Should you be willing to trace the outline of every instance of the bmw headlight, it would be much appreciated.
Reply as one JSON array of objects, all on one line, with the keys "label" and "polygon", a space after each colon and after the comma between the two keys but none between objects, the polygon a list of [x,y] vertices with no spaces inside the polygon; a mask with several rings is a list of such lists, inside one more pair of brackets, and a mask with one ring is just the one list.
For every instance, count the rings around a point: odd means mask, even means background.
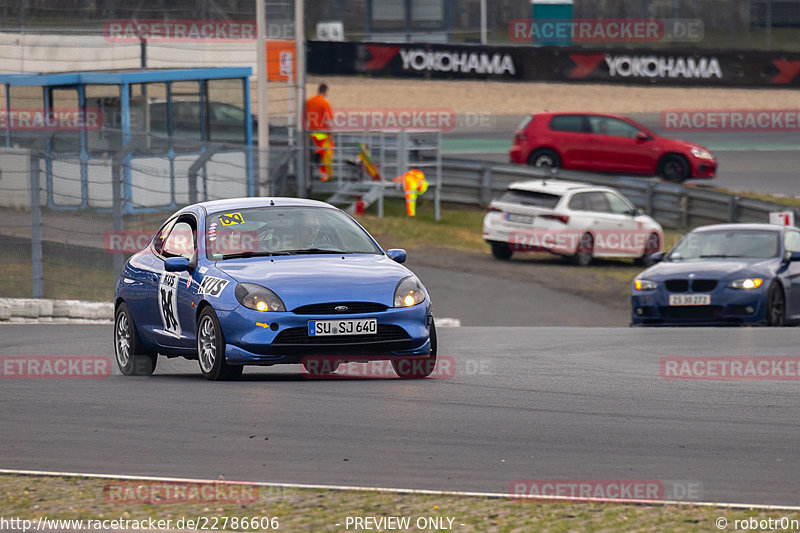
[{"label": "bmw headlight", "polygon": [[272,291],[262,286],[251,283],[240,283],[236,285],[235,294],[236,299],[244,306],[251,309],[264,312],[285,312],[286,308],[280,298]]},{"label": "bmw headlight", "polygon": [[408,276],[400,281],[397,286],[394,293],[394,307],[410,307],[423,302],[426,298],[425,289],[419,280],[414,276]]},{"label": "bmw headlight", "polygon": [[653,281],[644,279],[638,279],[634,281],[634,289],[637,291],[655,290],[657,287],[657,283]]},{"label": "bmw headlight", "polygon": [[700,148],[692,148],[691,150],[691,154],[696,157],[700,159],[709,159],[709,160],[714,158],[712,154],[708,151]]},{"label": "bmw headlight", "polygon": [[763,279],[759,278],[744,278],[731,281],[727,284],[727,288],[738,289],[742,289],[746,290],[759,288],[763,283]]}]

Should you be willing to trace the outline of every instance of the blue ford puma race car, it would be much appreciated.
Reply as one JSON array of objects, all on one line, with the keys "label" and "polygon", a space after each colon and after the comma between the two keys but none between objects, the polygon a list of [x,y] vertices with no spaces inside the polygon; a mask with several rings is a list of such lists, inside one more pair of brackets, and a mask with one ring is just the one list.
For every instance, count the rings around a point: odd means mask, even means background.
[{"label": "blue ford puma race car", "polygon": [[[204,376],[210,380],[237,379],[245,365],[303,364],[310,373],[330,373],[341,362],[389,359],[400,378],[424,378],[434,370],[437,346],[430,298],[423,284],[403,265],[407,253],[398,249],[383,251],[365,229],[343,211],[323,202],[288,198],[242,198],[199,203],[181,209],[164,223],[147,247],[127,260],[116,288],[114,338],[117,364],[124,375],[149,375],[154,371],[158,355],[196,359]],[[329,364],[320,366],[308,363],[323,359]]]},{"label": "blue ford puma race car", "polygon": [[633,282],[631,302],[632,308],[631,325],[651,325],[750,324],[780,326],[800,322],[800,231],[794,227],[763,224],[725,224],[700,227],[685,235],[666,256],[655,254],[653,258],[659,262],[638,275]]}]

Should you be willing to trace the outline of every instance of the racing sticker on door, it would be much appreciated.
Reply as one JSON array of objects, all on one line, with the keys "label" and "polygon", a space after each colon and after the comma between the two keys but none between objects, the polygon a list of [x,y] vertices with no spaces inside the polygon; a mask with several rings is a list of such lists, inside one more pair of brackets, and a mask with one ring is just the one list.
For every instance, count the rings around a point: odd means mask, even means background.
[{"label": "racing sticker on door", "polygon": [[180,276],[177,274],[169,272],[164,272],[159,285],[159,307],[161,314],[164,330],[168,333],[177,337],[180,337],[182,330],[178,319],[177,304],[177,289]]},{"label": "racing sticker on door", "polygon": [[229,282],[228,280],[223,279],[211,276],[205,276],[198,290],[198,294],[218,297]]}]

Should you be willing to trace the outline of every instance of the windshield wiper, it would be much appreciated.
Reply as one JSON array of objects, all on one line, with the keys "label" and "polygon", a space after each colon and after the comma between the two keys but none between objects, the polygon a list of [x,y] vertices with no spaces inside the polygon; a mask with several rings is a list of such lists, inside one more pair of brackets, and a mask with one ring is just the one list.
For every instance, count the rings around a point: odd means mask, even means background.
[{"label": "windshield wiper", "polygon": [[739,258],[744,256],[738,255],[716,254],[704,254],[699,256],[701,258]]},{"label": "windshield wiper", "polygon": [[306,248],[308,249],[303,249],[283,250],[279,253],[292,254],[334,254],[349,253],[341,250],[336,250],[316,248]]},{"label": "windshield wiper", "polygon": [[256,251],[243,251],[245,252],[240,252],[228,254],[224,254],[222,257],[223,260],[227,259],[242,258],[257,257],[261,257],[279,255],[288,255],[288,252],[278,251],[280,252]]}]

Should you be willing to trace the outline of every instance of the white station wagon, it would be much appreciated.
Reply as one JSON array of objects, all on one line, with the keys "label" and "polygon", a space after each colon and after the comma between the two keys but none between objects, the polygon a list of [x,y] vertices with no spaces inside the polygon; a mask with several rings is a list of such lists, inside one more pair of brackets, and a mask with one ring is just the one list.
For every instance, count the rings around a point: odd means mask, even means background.
[{"label": "white station wagon", "polygon": [[528,251],[548,252],[571,258],[578,265],[588,265],[593,257],[634,258],[639,265],[648,266],[652,263],[652,255],[663,248],[663,231],[658,223],[638,209],[620,193],[612,188],[559,180],[534,180],[514,183],[490,204],[483,223],[483,238],[489,243],[496,258],[505,260],[510,259],[513,253]]}]

